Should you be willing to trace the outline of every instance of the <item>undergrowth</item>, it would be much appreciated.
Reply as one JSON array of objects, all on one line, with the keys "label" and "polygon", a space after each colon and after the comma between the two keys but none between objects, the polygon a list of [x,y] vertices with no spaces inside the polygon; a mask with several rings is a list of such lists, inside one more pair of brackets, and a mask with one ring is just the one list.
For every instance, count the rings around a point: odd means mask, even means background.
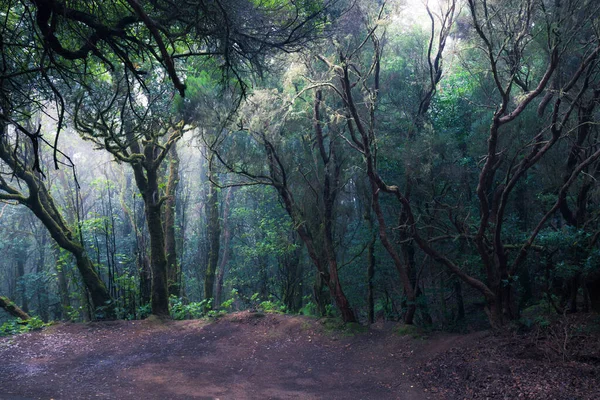
[{"label": "undergrowth", "polygon": [[7,336],[16,334],[25,333],[30,331],[42,329],[44,327],[51,325],[50,323],[44,323],[39,317],[33,317],[29,319],[24,321],[19,319],[14,319],[6,322],[0,325],[0,336]]}]

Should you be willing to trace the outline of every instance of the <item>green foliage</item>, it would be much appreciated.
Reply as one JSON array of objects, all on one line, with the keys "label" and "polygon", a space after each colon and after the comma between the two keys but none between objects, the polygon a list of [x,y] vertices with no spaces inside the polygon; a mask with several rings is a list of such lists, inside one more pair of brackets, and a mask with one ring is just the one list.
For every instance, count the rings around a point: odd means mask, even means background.
[{"label": "green foliage", "polygon": [[555,265],[553,272],[553,277],[557,278],[568,279],[576,276],[581,273],[585,274],[589,274],[597,271],[600,265],[600,251],[597,247],[590,247],[590,243],[593,237],[593,233],[581,229],[577,229],[571,226],[567,226],[560,230],[549,228],[542,230],[538,236],[537,240],[539,244],[545,247],[549,253],[557,251],[559,260]]},{"label": "green foliage", "polygon": [[169,301],[170,303],[171,317],[176,320],[193,319],[201,318],[208,315],[212,305],[213,299],[205,299],[199,302],[192,302],[185,304],[182,299],[174,296],[170,296]]},{"label": "green foliage", "polygon": [[304,304],[304,306],[300,309],[299,314],[307,316],[311,316],[316,317],[318,316],[318,310],[317,306],[314,302],[310,301],[309,301]]},{"label": "green foliage", "polygon": [[65,310],[67,318],[70,322],[74,322],[81,321],[82,315],[83,315],[85,311],[83,306],[73,307],[74,306],[70,306]]},{"label": "green foliage", "polygon": [[267,313],[286,313],[287,311],[287,307],[281,301],[277,300],[273,300],[273,298],[269,299],[271,300],[264,301],[259,303],[258,308],[259,309]]},{"label": "green foliage", "polygon": [[221,305],[221,309],[226,310],[231,310],[234,304],[239,298],[239,293],[237,289],[233,288],[230,293],[231,297],[227,300],[222,302]]},{"label": "green foliage", "polygon": [[522,312],[518,322],[521,329],[526,330],[532,329],[536,327],[541,328],[547,328],[551,323],[559,318],[559,316],[550,304],[544,300],[539,303],[526,308]]},{"label": "green foliage", "polygon": [[150,303],[139,306],[137,309],[137,314],[139,319],[144,319],[151,315],[151,305]]},{"label": "green foliage", "polygon": [[11,320],[5,323],[0,326],[0,336],[5,336],[23,333],[35,330],[38,330],[51,325],[51,323],[44,323],[40,318],[36,317],[32,317],[31,319],[25,321],[18,319]]}]

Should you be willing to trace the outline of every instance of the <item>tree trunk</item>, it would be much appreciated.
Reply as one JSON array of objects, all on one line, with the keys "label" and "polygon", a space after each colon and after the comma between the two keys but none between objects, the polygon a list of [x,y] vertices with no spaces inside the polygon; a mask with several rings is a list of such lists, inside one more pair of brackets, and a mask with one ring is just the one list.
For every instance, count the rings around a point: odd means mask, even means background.
[{"label": "tree trunk", "polygon": [[98,319],[111,319],[115,317],[113,303],[109,295],[107,299],[107,289],[103,282],[99,279],[94,266],[92,262],[84,251],[82,250],[74,253],[77,267],[84,281],[87,282],[86,287],[88,291],[95,309],[95,313],[94,317]]},{"label": "tree trunk", "polygon": [[367,307],[368,321],[371,325],[375,322],[374,299],[374,286],[373,282],[375,270],[375,245],[376,237],[374,233],[368,246],[367,265]]},{"label": "tree trunk", "polygon": [[407,305],[406,312],[404,316],[404,322],[407,324],[413,324],[415,312],[416,312],[416,299],[415,292],[410,280],[406,267],[402,262],[399,255],[387,236],[386,225],[379,201],[379,189],[374,176],[372,178],[372,189],[373,209],[378,220],[379,226],[379,237],[384,247],[390,255],[399,274],[407,300]]},{"label": "tree trunk", "polygon": [[[38,308],[41,319],[45,322],[48,322],[49,318],[48,311],[48,292],[45,280],[42,280],[42,283],[38,289],[36,295],[38,304]],[[38,230],[38,234],[42,236],[41,241],[38,242],[39,246],[39,257],[36,266],[36,275],[41,276],[44,270],[46,250],[47,236],[45,232],[39,232]]]},{"label": "tree trunk", "polygon": [[[214,289],[216,268],[218,262],[220,243],[220,232],[219,213],[218,194],[216,186],[210,181],[209,191],[207,201],[207,209],[206,209],[208,221],[207,231],[209,244],[206,274],[205,273],[204,290],[205,300],[214,299]],[[208,309],[212,308],[212,304]]]},{"label": "tree trunk", "polygon": [[330,271],[336,271],[330,279],[329,286],[331,294],[342,316],[343,322],[356,322],[356,318],[348,300],[343,291],[337,273],[337,262],[334,260],[330,260]]},{"label": "tree trunk", "polygon": [[181,295],[180,284],[180,276],[181,272],[177,260],[176,244],[175,225],[175,216],[176,192],[179,179],[179,158],[175,146],[172,146],[170,154],[170,160],[169,175],[166,192],[167,199],[165,203],[164,218],[165,248],[167,263],[168,286],[169,294],[178,297]]},{"label": "tree trunk", "polygon": [[324,287],[329,285],[325,277],[321,272],[317,271],[315,275],[315,280],[313,286],[313,297],[317,310],[320,316],[327,316],[327,311],[326,306],[331,303],[330,292],[328,291],[324,291]]},{"label": "tree trunk", "polygon": [[[169,317],[169,299],[167,269],[167,261],[165,251],[165,238],[162,220],[161,202],[157,171],[160,164],[153,158],[156,152],[155,146],[150,143],[144,146],[143,152],[145,156],[145,163],[131,164],[138,189],[142,195],[150,242],[150,268],[152,277],[151,284],[151,314],[161,317]],[[140,152],[139,146],[134,146],[134,152]]]},{"label": "tree trunk", "polygon": [[31,317],[14,303],[6,297],[0,296],[0,308],[5,309],[8,313],[14,317],[19,318],[24,321],[31,319]]},{"label": "tree trunk", "polygon": [[[283,301],[289,311],[296,314],[302,307],[302,275],[301,254],[301,247],[294,248],[294,250],[280,258],[279,262],[282,267],[285,274],[285,286],[283,290]],[[295,243],[296,239],[294,234],[294,238],[290,240]]]},{"label": "tree trunk", "polygon": [[143,305],[149,304],[151,300],[152,286],[152,274],[149,257],[145,253],[143,249],[139,248],[138,253],[137,259],[138,267],[139,285],[140,303]]},{"label": "tree trunk", "polygon": [[25,313],[29,312],[27,292],[27,287],[26,282],[24,278],[25,272],[25,263],[24,254],[20,254],[17,259],[17,277],[16,281],[17,285],[17,290],[21,304],[21,308]]},{"label": "tree trunk", "polygon": [[57,246],[52,246],[54,255],[55,268],[57,273],[57,280],[61,304],[61,313],[62,311],[61,320],[68,320],[67,314],[71,307],[69,294],[68,283],[67,275],[65,270],[66,266],[66,262],[62,259],[61,252],[61,248]]},{"label": "tree trunk", "polygon": [[590,301],[590,306],[593,311],[600,313],[600,276],[596,276],[596,278],[592,280],[588,280],[587,285]]},{"label": "tree trunk", "polygon": [[496,295],[493,301],[488,300],[488,304],[486,308],[486,312],[489,318],[490,324],[493,329],[499,329],[504,327],[509,322],[518,318],[518,311],[516,299],[516,294],[513,285],[509,283],[507,284],[501,282],[499,285],[494,285],[495,287],[494,292]]},{"label": "tree trunk", "polygon": [[150,239],[150,249],[151,251],[150,260],[152,276],[151,291],[151,304],[152,314],[163,317],[169,316],[169,300],[167,272],[167,263],[164,246],[164,236],[162,224],[160,204],[149,204],[152,200],[147,198],[146,207],[146,217]]},{"label": "tree trunk", "polygon": [[338,274],[338,266],[336,256],[333,248],[331,226],[331,221],[327,219],[325,230],[325,246],[328,259],[329,271],[329,280],[328,284],[331,295],[342,316],[343,322],[356,322],[356,318],[348,300],[343,291]]},{"label": "tree trunk", "polygon": [[223,232],[223,239],[222,253],[219,265],[215,290],[215,300],[213,305],[216,310],[220,307],[222,300],[222,293],[225,274],[229,259],[230,253],[229,245],[231,236],[231,228],[229,225],[229,218],[231,202],[235,188],[236,187],[230,187],[227,192],[223,209],[223,220],[222,224]]}]

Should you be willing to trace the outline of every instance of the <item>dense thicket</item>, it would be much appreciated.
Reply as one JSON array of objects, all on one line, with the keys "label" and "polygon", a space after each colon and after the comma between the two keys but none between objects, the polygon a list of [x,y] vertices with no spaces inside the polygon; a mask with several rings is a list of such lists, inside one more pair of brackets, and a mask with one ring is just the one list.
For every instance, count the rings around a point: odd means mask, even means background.
[{"label": "dense thicket", "polygon": [[0,249],[3,253],[0,290],[26,313],[48,319],[142,318],[150,313],[185,318],[235,308],[258,308],[321,315],[338,315],[348,322],[387,318],[439,328],[487,323],[498,329],[520,318],[522,311],[535,305],[558,313],[600,311],[599,143],[597,126],[599,97],[600,5],[588,0],[453,0],[406,6],[396,2],[247,1],[131,2],[12,1],[2,7],[2,66],[0,72]]}]

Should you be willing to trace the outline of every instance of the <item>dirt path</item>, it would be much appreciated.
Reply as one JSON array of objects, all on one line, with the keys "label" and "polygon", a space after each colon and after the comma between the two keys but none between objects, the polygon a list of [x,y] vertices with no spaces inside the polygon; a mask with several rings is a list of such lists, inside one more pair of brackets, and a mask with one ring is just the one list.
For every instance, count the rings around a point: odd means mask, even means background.
[{"label": "dirt path", "polygon": [[510,334],[497,336],[482,332],[465,335],[433,334],[425,340],[396,334],[393,323],[355,332],[332,330],[318,320],[296,316],[245,313],[230,314],[215,322],[199,321],[121,321],[85,324],[59,324],[43,331],[0,339],[0,400],[50,399],[61,400],[108,399],[156,400],[199,399],[341,399],[406,400],[467,399],[600,400],[600,318],[569,322],[576,329],[565,340],[561,339],[558,353],[553,333],[562,332],[562,326],[525,335]]},{"label": "dirt path", "polygon": [[[0,340],[0,399],[277,399],[397,399],[416,400],[434,398],[416,383],[417,366],[423,356],[423,341],[399,336],[386,329],[375,329],[354,335],[326,332],[318,321],[300,317],[273,315],[259,316],[240,312],[213,323],[198,321],[123,321],[88,324],[62,324],[43,331]],[[427,357],[449,348],[459,337],[449,336],[437,339],[434,346],[428,346]]]}]

